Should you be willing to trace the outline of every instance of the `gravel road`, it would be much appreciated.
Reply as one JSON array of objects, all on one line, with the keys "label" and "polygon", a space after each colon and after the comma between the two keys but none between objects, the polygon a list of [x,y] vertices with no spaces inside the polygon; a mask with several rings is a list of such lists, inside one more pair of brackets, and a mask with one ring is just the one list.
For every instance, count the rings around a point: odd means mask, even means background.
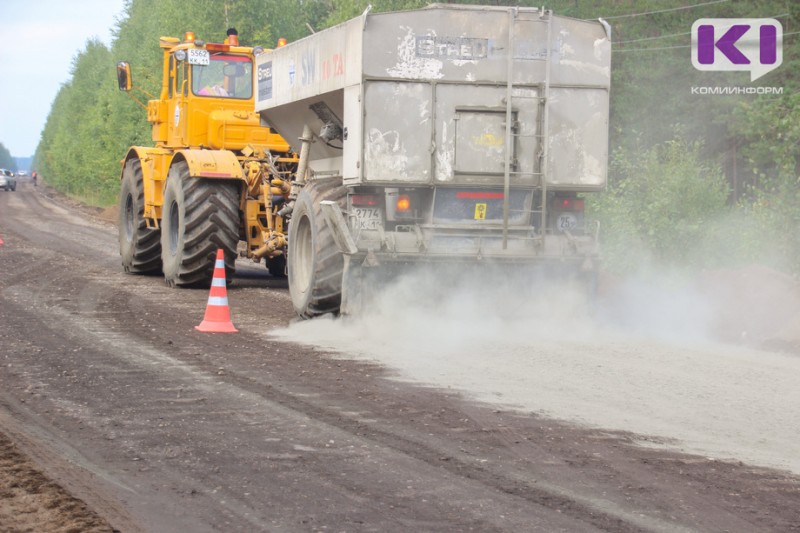
[{"label": "gravel road", "polygon": [[[197,333],[208,295],[204,290],[169,290],[159,277],[131,276],[120,272],[115,225],[64,199],[22,182],[16,193],[0,193],[0,528],[4,531],[665,531],[797,531],[800,526],[800,453],[791,436],[798,434],[798,354],[719,345],[686,325],[699,321],[693,310],[671,315],[672,331],[692,332],[691,339],[667,332],[656,340],[644,330],[618,321],[609,325],[577,314],[565,295],[555,320],[542,312],[544,300],[533,298],[534,308],[507,308],[505,299],[466,291],[432,313],[425,301],[377,307],[369,317],[294,323],[285,280],[270,278],[263,266],[240,261],[228,295],[238,335]],[[516,321],[520,311],[537,320]],[[422,279],[413,288],[427,290]]]}]

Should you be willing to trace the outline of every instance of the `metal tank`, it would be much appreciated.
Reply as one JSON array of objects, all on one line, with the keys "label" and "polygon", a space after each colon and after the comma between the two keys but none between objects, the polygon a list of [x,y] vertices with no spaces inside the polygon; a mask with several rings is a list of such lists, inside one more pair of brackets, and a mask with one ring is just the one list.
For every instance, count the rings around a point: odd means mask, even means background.
[{"label": "metal tank", "polygon": [[[364,15],[257,57],[256,108],[263,120],[301,153],[301,167],[307,164],[311,178],[339,176],[348,192],[346,200],[325,202],[324,213],[348,265],[378,265],[395,262],[492,259],[527,263],[557,263],[588,271],[597,269],[597,228],[585,224],[582,194],[602,190],[606,185],[611,47],[609,26],[601,21],[583,21],[553,15],[549,10],[436,4],[421,10]],[[304,156],[301,139],[308,140]]]}]

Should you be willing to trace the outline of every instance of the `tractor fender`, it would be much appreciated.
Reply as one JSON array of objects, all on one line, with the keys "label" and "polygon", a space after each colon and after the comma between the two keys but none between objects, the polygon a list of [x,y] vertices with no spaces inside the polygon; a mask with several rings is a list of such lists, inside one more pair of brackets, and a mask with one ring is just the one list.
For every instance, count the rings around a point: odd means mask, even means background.
[{"label": "tractor fender", "polygon": [[159,228],[160,210],[163,197],[163,184],[165,180],[169,162],[173,151],[164,148],[133,146],[128,151],[125,157],[121,162],[122,169],[121,180],[128,162],[139,159],[140,165],[144,199],[143,216],[147,222],[147,227]]},{"label": "tractor fender", "polygon": [[125,157],[121,162],[122,171],[120,179],[122,179],[122,173],[127,162],[132,159],[140,159],[142,171],[145,183],[151,183],[156,178],[155,174],[164,167],[160,164],[165,157],[169,156],[170,152],[159,148],[135,146],[132,146],[128,151]]},{"label": "tractor fender", "polygon": [[181,160],[185,160],[189,168],[189,175],[193,177],[203,178],[224,179],[233,179],[242,180],[245,178],[243,169],[241,164],[233,152],[225,150],[186,149],[177,151],[172,159],[172,163]]}]

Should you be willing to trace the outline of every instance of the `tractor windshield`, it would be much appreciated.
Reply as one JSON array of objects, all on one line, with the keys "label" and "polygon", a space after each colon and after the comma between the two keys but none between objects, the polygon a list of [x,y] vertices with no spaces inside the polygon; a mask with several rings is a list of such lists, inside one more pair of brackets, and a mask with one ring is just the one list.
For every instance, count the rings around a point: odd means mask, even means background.
[{"label": "tractor windshield", "polygon": [[195,95],[202,96],[242,99],[248,99],[252,97],[252,63],[248,57],[219,53],[210,55],[209,65],[193,65],[192,70],[192,90]]}]

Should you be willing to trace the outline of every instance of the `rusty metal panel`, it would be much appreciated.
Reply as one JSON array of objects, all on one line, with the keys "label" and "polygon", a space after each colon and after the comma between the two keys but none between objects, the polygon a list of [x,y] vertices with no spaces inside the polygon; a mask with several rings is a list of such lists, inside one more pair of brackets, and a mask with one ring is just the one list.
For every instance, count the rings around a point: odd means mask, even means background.
[{"label": "rusty metal panel", "polygon": [[[506,115],[504,110],[485,110],[457,109],[455,115],[455,144],[454,171],[459,174],[500,175],[504,174],[506,145],[505,138],[505,125]],[[512,158],[516,156],[516,150],[512,149]],[[516,121],[516,112],[512,119]],[[511,143],[515,149],[517,143]]]},{"label": "rusty metal panel", "polygon": [[[490,86],[471,86],[467,89],[461,84],[443,84],[436,85],[435,120],[435,181],[444,184],[496,184],[503,177],[505,158],[505,108],[506,88]],[[539,139],[535,136],[540,125],[539,106],[539,90],[534,88],[516,88],[512,93],[515,136],[511,144],[512,158],[515,163],[511,183],[517,185],[534,185],[539,183],[538,155],[541,149]]]},{"label": "rusty metal panel", "polygon": [[505,79],[506,73],[505,54],[498,51],[506,44],[509,17],[506,11],[481,11],[439,8],[386,14],[377,14],[369,18],[365,31],[365,42],[371,43],[365,49],[363,70],[365,76],[385,78],[424,80],[472,81],[495,81]]},{"label": "rusty metal panel", "polygon": [[551,88],[551,95],[549,104],[550,124],[548,139],[548,183],[552,188],[597,190],[606,184],[608,137],[608,90],[601,88]]},{"label": "rusty metal panel", "polygon": [[424,83],[381,81],[372,81],[365,84],[364,96],[365,106],[364,135],[364,180],[368,182],[380,182],[429,183],[431,179],[431,120],[432,100],[431,85]]},{"label": "rusty metal panel", "polygon": [[611,50],[611,43],[603,26],[598,22],[584,21],[555,16],[553,20],[551,32],[552,51],[551,74],[550,85],[579,86],[596,86],[608,88],[610,84]]}]

